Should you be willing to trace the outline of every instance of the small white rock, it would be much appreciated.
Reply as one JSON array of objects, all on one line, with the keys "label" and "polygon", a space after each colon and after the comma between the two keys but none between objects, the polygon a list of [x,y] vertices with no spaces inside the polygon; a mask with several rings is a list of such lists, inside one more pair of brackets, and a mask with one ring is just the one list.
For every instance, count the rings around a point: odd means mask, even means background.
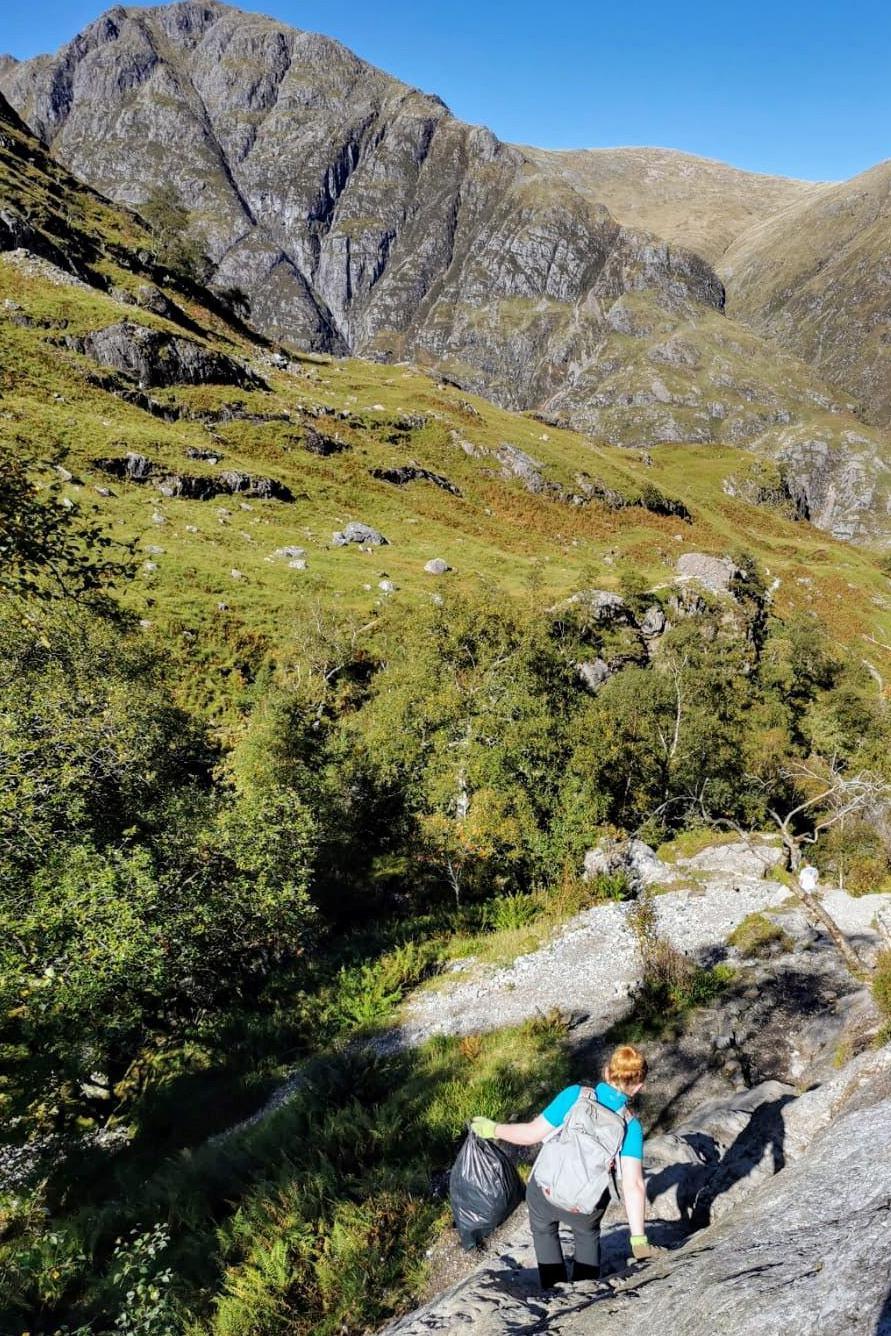
[{"label": "small white rock", "polygon": [[167,523],[166,517],[161,512],[156,510],[152,514],[152,522],[157,525],[163,525]]},{"label": "small white rock", "polygon": [[237,580],[241,580],[243,577],[243,573],[236,568],[232,568],[230,572],[231,578]]}]

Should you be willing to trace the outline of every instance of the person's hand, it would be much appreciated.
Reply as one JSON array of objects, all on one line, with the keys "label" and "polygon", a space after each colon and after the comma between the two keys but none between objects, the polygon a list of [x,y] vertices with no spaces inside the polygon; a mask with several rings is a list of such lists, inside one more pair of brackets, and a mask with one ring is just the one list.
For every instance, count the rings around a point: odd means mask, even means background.
[{"label": "person's hand", "polygon": [[634,1259],[639,1261],[654,1258],[664,1254],[665,1250],[650,1243],[646,1234],[637,1236],[633,1235],[630,1238],[630,1245]]},{"label": "person's hand", "polygon": [[478,1136],[483,1139],[493,1139],[496,1134],[496,1123],[493,1119],[482,1116],[476,1116],[471,1121],[471,1130]]}]

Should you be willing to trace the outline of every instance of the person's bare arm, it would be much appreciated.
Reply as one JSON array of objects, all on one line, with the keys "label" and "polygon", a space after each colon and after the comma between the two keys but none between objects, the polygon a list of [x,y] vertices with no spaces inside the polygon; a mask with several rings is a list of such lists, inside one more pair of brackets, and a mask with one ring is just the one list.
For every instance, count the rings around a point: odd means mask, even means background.
[{"label": "person's bare arm", "polygon": [[543,1115],[539,1115],[534,1121],[520,1123],[497,1123],[494,1134],[497,1138],[516,1145],[523,1146],[533,1145],[538,1143],[555,1130],[553,1126]]},{"label": "person's bare arm", "polygon": [[627,1156],[621,1156],[622,1194],[631,1236],[643,1236],[645,1232],[645,1218],[646,1196],[642,1160]]}]

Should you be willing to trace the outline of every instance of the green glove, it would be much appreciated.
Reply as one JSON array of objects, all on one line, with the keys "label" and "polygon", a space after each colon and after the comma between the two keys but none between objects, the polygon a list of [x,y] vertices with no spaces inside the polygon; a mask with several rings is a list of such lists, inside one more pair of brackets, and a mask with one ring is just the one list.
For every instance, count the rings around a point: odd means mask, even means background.
[{"label": "green glove", "polygon": [[647,1260],[664,1254],[665,1250],[657,1247],[649,1242],[647,1234],[635,1236],[635,1235],[630,1236],[630,1244],[633,1256],[635,1260]]},{"label": "green glove", "polygon": [[495,1121],[490,1118],[482,1116],[476,1116],[471,1121],[471,1130],[479,1137],[485,1139],[490,1139],[495,1138],[497,1125]]}]

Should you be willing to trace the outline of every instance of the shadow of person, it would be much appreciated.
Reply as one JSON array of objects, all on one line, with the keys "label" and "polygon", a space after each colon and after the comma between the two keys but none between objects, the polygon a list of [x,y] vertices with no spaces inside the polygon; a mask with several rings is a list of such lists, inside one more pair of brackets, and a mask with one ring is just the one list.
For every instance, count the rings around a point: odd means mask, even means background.
[{"label": "shadow of person", "polygon": [[795,1098],[792,1093],[757,1107],[751,1118],[710,1173],[691,1175],[691,1190],[683,1204],[690,1224],[696,1230],[710,1225],[714,1201],[757,1172],[759,1177],[769,1172],[777,1173],[785,1166],[783,1108]]},{"label": "shadow of person", "polygon": [[874,1336],[891,1336],[891,1288],[889,1290],[881,1310],[879,1314]]}]

